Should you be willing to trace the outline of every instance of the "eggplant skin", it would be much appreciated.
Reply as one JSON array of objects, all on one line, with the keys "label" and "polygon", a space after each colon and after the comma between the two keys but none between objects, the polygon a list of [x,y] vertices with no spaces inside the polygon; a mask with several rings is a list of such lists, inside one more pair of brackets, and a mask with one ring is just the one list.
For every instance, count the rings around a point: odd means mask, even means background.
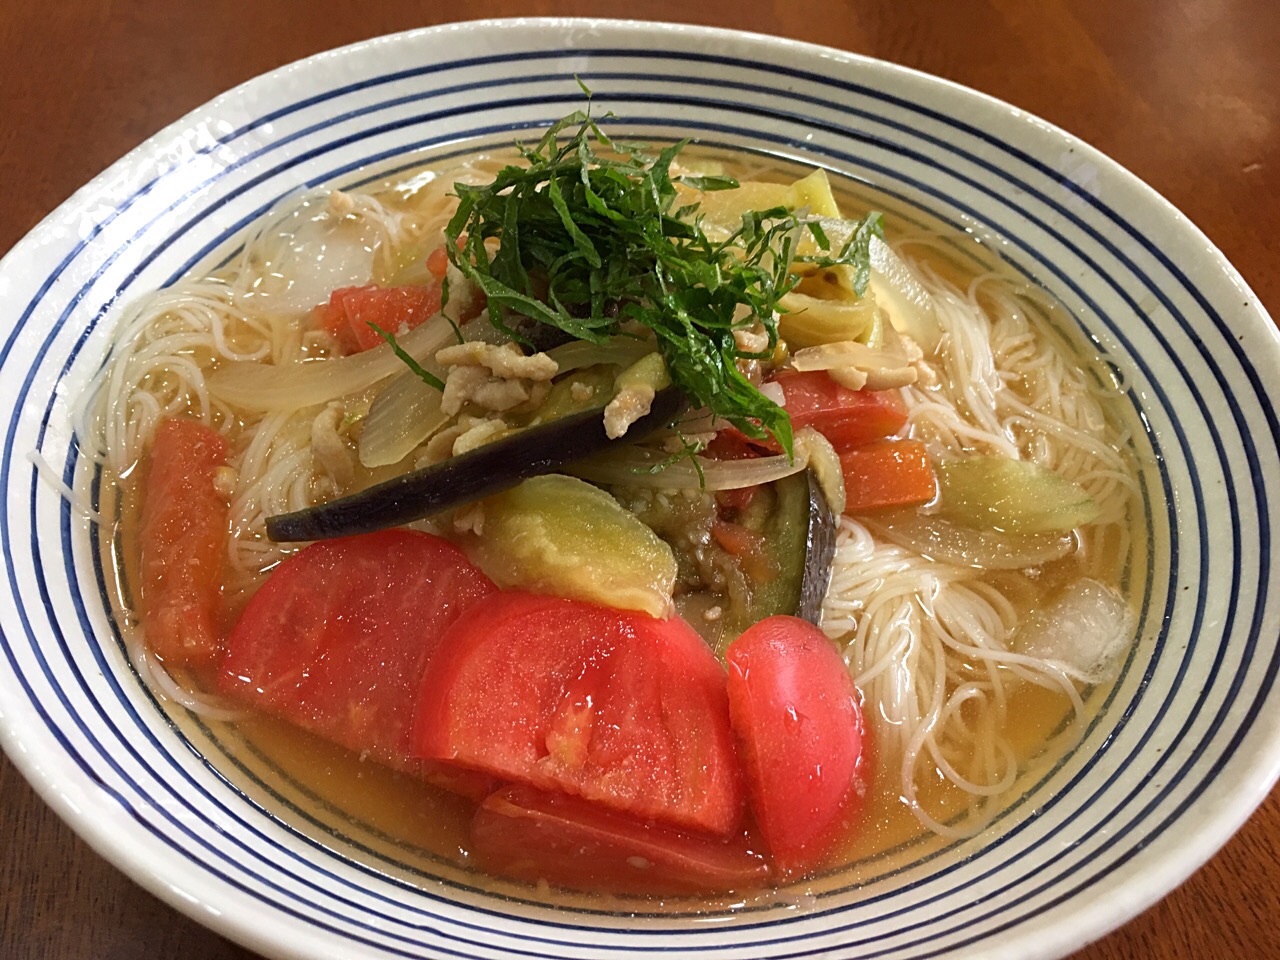
[{"label": "eggplant skin", "polygon": [[809,504],[805,559],[799,598],[795,615],[816,625],[820,625],[822,607],[831,581],[836,544],[836,518],[813,471],[807,470]]},{"label": "eggplant skin", "polygon": [[267,536],[275,542],[310,541],[365,533],[405,524],[514,487],[529,477],[555,472],[568,464],[603,450],[612,444],[633,441],[668,425],[685,406],[685,398],[676,388],[668,388],[656,393],[649,413],[631,425],[624,439],[612,440],[605,433],[602,408],[596,408],[529,429],[426,468],[405,474],[351,495],[299,511],[269,517],[266,522]]}]

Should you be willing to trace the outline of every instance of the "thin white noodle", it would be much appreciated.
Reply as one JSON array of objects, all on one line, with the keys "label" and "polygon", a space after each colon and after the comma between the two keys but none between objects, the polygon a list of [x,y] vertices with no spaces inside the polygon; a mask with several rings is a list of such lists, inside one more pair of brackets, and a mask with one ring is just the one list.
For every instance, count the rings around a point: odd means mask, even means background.
[{"label": "thin white noodle", "polygon": [[66,484],[58,473],[39,451],[29,451],[26,457],[36,469],[38,476],[58,493],[71,507],[76,513],[95,523],[102,524],[102,518],[99,512],[93,508],[87,495],[83,492],[78,493]]},{"label": "thin white noodle", "polygon": [[[1005,733],[1009,692],[1020,682],[1061,692],[1073,718],[1066,736],[1078,736],[1085,707],[1075,683],[1054,663],[1016,653],[1008,645],[1019,620],[1014,605],[977,571],[930,560],[877,541],[864,526],[846,516],[841,522],[833,580],[824,609],[824,629],[844,645],[846,660],[869,708],[868,722],[880,752],[897,760],[903,798],[922,824],[945,837],[964,837],[984,827],[1018,778],[1018,759]],[[1013,288],[1004,276],[982,274],[960,291],[929,267],[915,262],[916,276],[934,300],[943,335],[937,357],[924,363],[932,375],[905,389],[911,436],[924,441],[935,459],[981,453],[1036,461],[1081,485],[1102,507],[1100,520],[1077,533],[1084,570],[1114,566],[1129,550],[1128,518],[1137,489],[1131,468],[1119,452],[1127,436],[1107,420],[1104,404],[1121,385],[1102,357],[1079,366],[1076,357],[1056,347],[1053,333],[1032,319],[1026,304],[1033,301],[1042,314],[1053,310],[1034,293]],[[949,817],[935,816],[920,798],[920,783],[938,775],[971,798],[968,809]],[[931,248],[936,242],[928,237],[916,242]]]},{"label": "thin white noodle", "polygon": [[138,674],[151,689],[189,711],[209,720],[232,721],[241,719],[248,713],[244,709],[227,705],[219,699],[196,693],[179,683],[146,647],[138,629],[131,625],[123,625],[122,633],[130,660]]}]

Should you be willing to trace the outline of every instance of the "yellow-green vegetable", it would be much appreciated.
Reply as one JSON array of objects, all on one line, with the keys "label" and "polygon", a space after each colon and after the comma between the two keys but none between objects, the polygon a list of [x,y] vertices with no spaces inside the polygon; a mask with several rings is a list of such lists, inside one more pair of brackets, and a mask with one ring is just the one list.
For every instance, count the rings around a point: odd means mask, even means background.
[{"label": "yellow-green vegetable", "polygon": [[1064,532],[1094,521],[1100,513],[1099,505],[1077,484],[1035,462],[996,457],[976,457],[942,462],[936,465],[941,516],[971,527],[1025,534]]},{"label": "yellow-green vegetable", "polygon": [[628,389],[649,387],[655,393],[669,386],[671,382],[666,365],[661,355],[655,352],[646,355],[619,374],[616,381],[617,393]]},{"label": "yellow-green vegetable", "polygon": [[642,612],[659,618],[668,614],[678,566],[671,548],[609,494],[577,478],[551,474],[530,479],[483,502],[483,519],[472,555],[483,571],[501,587],[513,587]]},{"label": "yellow-green vegetable", "polygon": [[790,197],[787,205],[792,209],[806,208],[811,216],[822,217],[837,217],[841,215],[831,187],[827,172],[822,169],[816,169],[811,173],[789,185]]},{"label": "yellow-green vegetable", "polygon": [[[816,169],[809,174],[789,184],[760,181],[741,181],[737,189],[702,193],[698,197],[698,214],[712,235],[727,235],[740,228],[742,215],[751,211],[781,207],[791,211],[805,211],[808,216],[844,223],[826,171],[822,169]],[[855,272],[851,266],[837,265],[821,271],[835,278],[835,290],[822,299],[842,299],[856,301],[861,295],[855,291]],[[835,251],[839,245],[827,251],[810,232],[804,231],[798,236],[795,254],[803,256],[816,256]],[[796,262],[793,267],[799,274],[814,273],[814,267]],[[801,280],[801,292],[813,295],[813,291],[803,289],[808,280]]]},{"label": "yellow-green vegetable", "polygon": [[617,368],[611,365],[599,365],[576,370],[556,381],[543,404],[539,407],[531,425],[549,423],[588,409],[604,406],[614,396],[615,373]]},{"label": "yellow-green vegetable", "polygon": [[865,340],[877,327],[877,307],[870,297],[854,300],[825,300],[792,291],[780,298],[780,305],[787,311],[779,316],[779,332],[790,348],[795,349],[852,340]]},{"label": "yellow-green vegetable", "polygon": [[698,212],[709,229],[730,234],[740,228],[742,215],[750,211],[784,207],[790,210],[807,209],[811,216],[837,218],[840,214],[825,170],[817,169],[805,177],[790,184],[783,184],[761,181],[741,181],[737,189],[702,193],[698,197],[699,205]]}]

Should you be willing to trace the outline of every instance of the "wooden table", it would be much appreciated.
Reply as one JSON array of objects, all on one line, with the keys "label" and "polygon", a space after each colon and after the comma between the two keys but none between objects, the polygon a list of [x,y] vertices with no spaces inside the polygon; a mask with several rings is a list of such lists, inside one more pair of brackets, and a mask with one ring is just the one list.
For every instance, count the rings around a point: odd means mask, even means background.
[{"label": "wooden table", "polygon": [[[474,0],[463,7],[438,0],[354,2],[266,0],[166,4],[101,0],[7,1],[0,4],[0,172],[4,192],[0,251],[5,251],[71,192],[144,138],[226,88],[292,60],[367,37],[446,21],[456,16],[599,15],[621,12],[640,19],[686,20],[784,35],[896,61],[994,94],[1076,133],[1143,177],[1199,224],[1243,274],[1275,316],[1280,313],[1280,5],[1273,0],[870,0],[830,5],[758,0],[637,0],[619,7],[583,0]],[[158,902],[95,855],[39,801],[8,761],[0,756],[0,955],[9,960],[144,957],[226,960],[253,956]],[[1180,890],[1120,930],[1075,954],[1078,960],[1280,957],[1273,924],[1280,919],[1280,794],[1278,790],[1228,846]]]}]

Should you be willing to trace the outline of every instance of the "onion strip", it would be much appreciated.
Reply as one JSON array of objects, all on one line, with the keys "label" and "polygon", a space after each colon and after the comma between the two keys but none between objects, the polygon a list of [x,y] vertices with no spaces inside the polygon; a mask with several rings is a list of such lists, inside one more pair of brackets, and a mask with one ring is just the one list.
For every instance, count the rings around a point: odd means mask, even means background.
[{"label": "onion strip", "polygon": [[1076,548],[1076,540],[1069,534],[1022,534],[994,533],[962,525],[938,516],[921,514],[914,509],[883,512],[874,517],[864,517],[861,522],[880,538],[926,558],[978,569],[997,570],[1016,570],[1039,566],[1065,557]]},{"label": "onion strip", "polygon": [[[405,368],[387,342],[360,353],[335,359],[309,361],[278,366],[255,363],[227,363],[208,378],[208,388],[214,396],[241,409],[259,411],[296,410],[362,392],[379,381]],[[399,346],[420,362],[433,354],[454,337],[453,329],[442,315],[437,315],[398,339]]]},{"label": "onion strip", "polygon": [[361,464],[373,468],[397,463],[446,424],[450,419],[441,408],[442,393],[409,370],[386,385],[374,400],[365,419],[358,446],[358,453]]}]

